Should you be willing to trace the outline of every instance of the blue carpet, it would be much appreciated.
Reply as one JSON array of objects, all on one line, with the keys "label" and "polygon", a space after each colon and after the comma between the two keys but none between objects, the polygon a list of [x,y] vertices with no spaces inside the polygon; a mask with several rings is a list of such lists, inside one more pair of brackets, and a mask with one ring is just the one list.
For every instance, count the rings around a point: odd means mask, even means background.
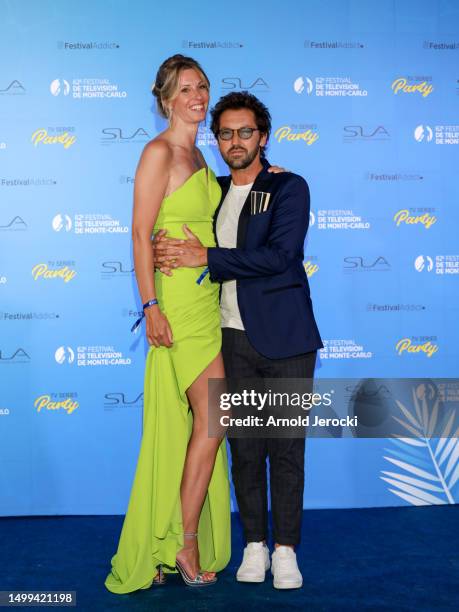
[{"label": "blue carpet", "polygon": [[419,610],[434,611],[459,609],[459,507],[453,506],[439,506],[305,511],[303,519],[303,542],[297,553],[304,580],[303,589],[288,591],[275,591],[269,572],[265,583],[256,585],[240,584],[235,581],[235,573],[241,558],[243,543],[238,515],[233,515],[233,555],[229,566],[221,573],[217,584],[201,590],[185,587],[178,575],[168,576],[168,583],[163,587],[121,596],[108,593],[103,584],[118,540],[123,516],[15,517],[0,519],[0,590],[73,590],[77,592],[77,609],[82,610],[123,610],[127,611],[160,610],[265,610],[289,609],[337,611],[360,610]]}]

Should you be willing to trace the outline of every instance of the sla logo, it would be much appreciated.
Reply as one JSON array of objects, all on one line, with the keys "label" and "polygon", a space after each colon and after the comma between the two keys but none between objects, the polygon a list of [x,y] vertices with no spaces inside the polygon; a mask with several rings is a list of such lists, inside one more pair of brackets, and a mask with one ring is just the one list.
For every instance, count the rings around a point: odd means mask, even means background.
[{"label": "sla logo", "polygon": [[25,350],[19,347],[15,352],[10,355],[4,354],[2,349],[0,349],[0,362],[5,361],[9,362],[18,363],[29,362],[31,359]]},{"label": "sla logo", "polygon": [[144,395],[142,391],[137,397],[133,396],[132,395],[132,399],[128,399],[127,395],[123,392],[113,392],[104,394],[104,406],[108,408],[109,407],[117,406],[119,405],[128,406],[143,405],[143,399]]},{"label": "sla logo", "polygon": [[242,79],[238,77],[226,77],[221,79],[223,84],[222,89],[225,90],[242,90],[265,91],[269,91],[270,88],[267,82],[261,77],[257,77],[252,84],[247,83],[243,85]]},{"label": "sla logo", "polygon": [[315,216],[313,212],[314,211],[310,211],[310,219],[309,223],[310,227],[315,225]]},{"label": "sla logo", "polygon": [[124,131],[119,127],[114,127],[110,128],[103,128],[102,131],[101,144],[104,145],[124,143],[128,143],[147,142],[151,137],[147,131],[144,128],[140,127],[131,133],[125,129]]},{"label": "sla logo", "polygon": [[343,267],[346,272],[358,272],[362,271],[369,272],[390,271],[391,265],[383,256],[379,256],[373,260],[368,257],[366,258],[359,256],[346,256],[344,259],[344,263]]},{"label": "sla logo", "polygon": [[380,141],[385,141],[390,140],[391,136],[386,128],[382,125],[378,126],[372,131],[364,126],[358,125],[352,125],[348,126],[344,126],[344,142],[357,142]]},{"label": "sla logo", "polygon": [[312,80],[307,77],[299,76],[294,82],[293,87],[295,92],[299,95],[303,93],[306,87],[306,92],[309,96],[311,94],[313,89],[313,85]]},{"label": "sla logo", "polygon": [[414,131],[414,137],[417,142],[431,142],[433,137],[433,132],[430,126],[426,125],[418,125]]},{"label": "sla logo", "polygon": [[62,364],[66,362],[69,363],[73,363],[75,358],[74,353],[71,347],[60,346],[55,353],[55,359],[58,364]]},{"label": "sla logo", "polygon": [[105,274],[132,275],[134,272],[134,268],[131,263],[127,264],[125,262],[124,267],[122,262],[118,261],[106,261],[101,264],[102,270],[101,274]]},{"label": "sla logo", "polygon": [[63,228],[67,232],[71,231],[72,225],[71,218],[67,215],[58,214],[53,218],[52,222],[52,226],[55,232],[60,232]]},{"label": "sla logo", "polygon": [[0,89],[0,95],[24,95],[26,92],[26,90],[22,84],[22,83],[17,80],[13,80],[5,89]]},{"label": "sla logo", "polygon": [[433,268],[433,261],[431,257],[429,256],[423,256],[421,255],[416,258],[414,263],[415,269],[419,272],[426,271],[430,272]]},{"label": "sla logo", "polygon": [[56,79],[51,82],[50,87],[50,91],[53,96],[57,96],[62,95],[67,96],[70,91],[69,81],[65,80]]},{"label": "sla logo", "polygon": [[27,223],[19,216],[15,216],[8,224],[4,225],[0,225],[0,230],[13,230],[11,231],[26,230],[27,228]]}]

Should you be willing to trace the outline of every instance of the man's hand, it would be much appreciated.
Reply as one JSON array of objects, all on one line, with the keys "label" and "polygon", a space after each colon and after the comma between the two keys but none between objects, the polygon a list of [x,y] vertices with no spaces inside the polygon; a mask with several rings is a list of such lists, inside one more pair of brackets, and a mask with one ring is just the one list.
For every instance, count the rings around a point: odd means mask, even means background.
[{"label": "man's hand", "polygon": [[166,243],[166,234],[168,230],[159,230],[157,234],[155,234],[152,240],[152,245],[154,264],[154,268],[158,270],[164,274],[168,276],[173,276],[169,266],[162,264],[158,261],[158,246],[162,244],[163,247]]},{"label": "man's hand", "polygon": [[183,230],[188,239],[184,240],[166,238],[163,234],[155,239],[153,244],[155,266],[163,272],[162,268],[167,269],[182,267],[198,267],[207,265],[207,249],[185,224]]}]

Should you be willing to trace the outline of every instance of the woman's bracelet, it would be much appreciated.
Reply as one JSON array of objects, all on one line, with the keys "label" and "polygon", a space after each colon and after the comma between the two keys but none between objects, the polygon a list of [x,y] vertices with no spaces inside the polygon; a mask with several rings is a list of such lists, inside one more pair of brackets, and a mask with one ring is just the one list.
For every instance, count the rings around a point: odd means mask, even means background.
[{"label": "woman's bracelet", "polygon": [[140,317],[139,317],[131,328],[131,332],[132,332],[136,333],[142,321],[145,316],[145,310],[150,307],[154,305],[158,305],[159,304],[158,300],[155,298],[153,299],[148,301],[144,304],[143,305],[143,311]]},{"label": "woman's bracelet", "polygon": [[159,303],[157,299],[155,298],[153,299],[148,301],[144,304],[143,305],[143,311],[148,308]]}]

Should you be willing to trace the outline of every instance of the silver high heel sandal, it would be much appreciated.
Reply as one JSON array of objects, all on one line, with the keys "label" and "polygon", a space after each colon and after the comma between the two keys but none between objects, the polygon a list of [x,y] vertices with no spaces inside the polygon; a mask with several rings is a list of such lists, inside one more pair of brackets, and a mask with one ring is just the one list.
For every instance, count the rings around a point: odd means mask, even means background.
[{"label": "silver high heel sandal", "polygon": [[[176,567],[185,583],[187,586],[196,587],[202,587],[214,584],[217,580],[216,576],[210,580],[205,580],[203,574],[205,573],[200,570],[194,579],[190,577],[185,569],[176,558]],[[193,538],[197,537],[198,533],[183,533],[184,537]]]}]

